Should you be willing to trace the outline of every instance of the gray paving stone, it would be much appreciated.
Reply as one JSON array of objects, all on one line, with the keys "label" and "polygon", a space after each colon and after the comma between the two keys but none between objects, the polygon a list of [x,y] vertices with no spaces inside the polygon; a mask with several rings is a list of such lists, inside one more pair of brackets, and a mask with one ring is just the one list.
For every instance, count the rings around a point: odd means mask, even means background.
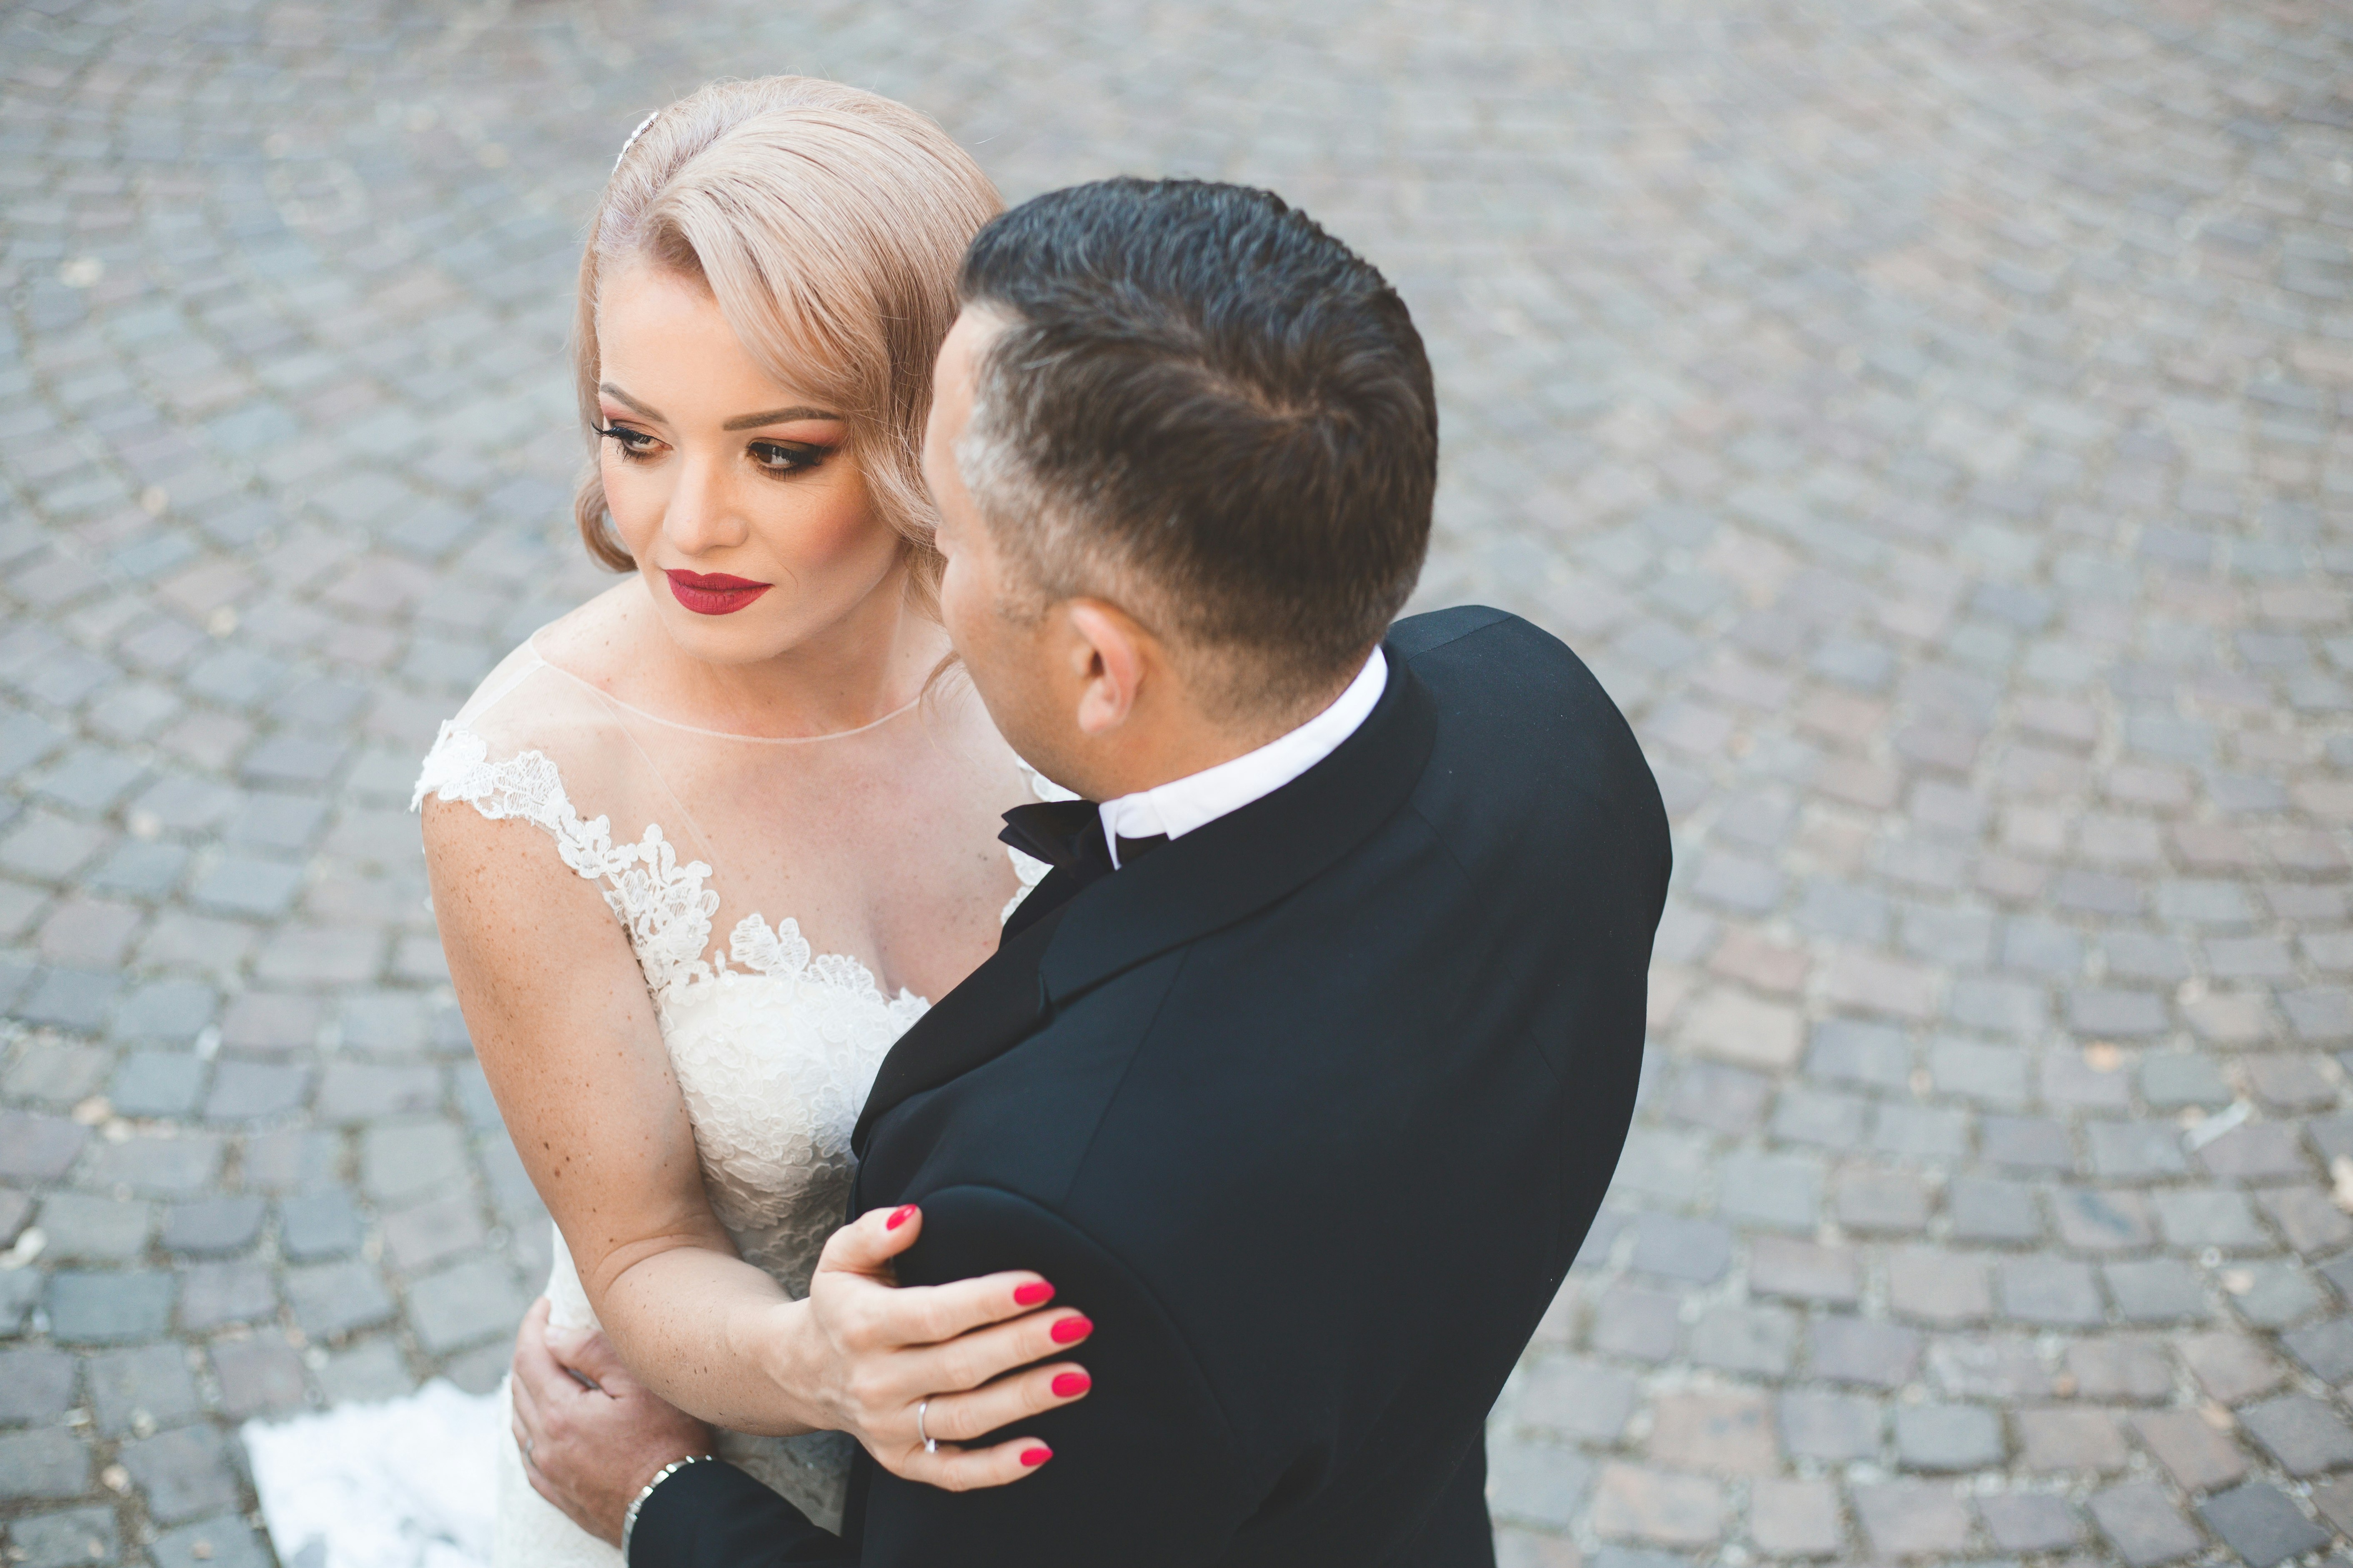
[{"label": "gray paving stone", "polygon": [[2194,1269],[2177,1259],[2158,1258],[2103,1263],[2100,1268],[2106,1291],[2120,1318],[2127,1322],[2149,1324],[2195,1321],[2212,1315],[2203,1286]]},{"label": "gray paving stone", "polygon": [[22,1568],[79,1568],[88,1564],[109,1564],[119,1561],[120,1539],[113,1509],[102,1505],[18,1517],[9,1523],[11,1551],[22,1553]]},{"label": "gray paving stone", "polygon": [[264,919],[280,918],[289,911],[304,879],[301,867],[293,863],[243,857],[226,857],[197,874],[190,889],[191,898],[200,906],[228,914]]},{"label": "gray paving stone", "polygon": [[2217,1430],[2202,1413],[2176,1409],[2141,1412],[2132,1422],[2144,1445],[2182,1489],[2195,1494],[2234,1483],[2245,1475],[2248,1466],[2242,1451]]},{"label": "gray paving stone", "polygon": [[493,1259],[484,1258],[463,1263],[412,1282],[407,1292],[409,1315],[422,1342],[434,1354],[446,1354],[467,1344],[495,1336],[509,1340],[533,1297],[517,1282],[512,1269]]},{"label": "gray paving stone", "polygon": [[2255,1261],[2227,1268],[2223,1277],[2224,1297],[2247,1321],[2263,1328],[2281,1328],[2311,1315],[2325,1305],[2325,1295],[2299,1265],[2292,1261]]},{"label": "gray paving stone", "polygon": [[1835,1316],[1818,1319],[1811,1326],[1808,1361],[1813,1376],[1831,1383],[1895,1388],[1909,1380],[1919,1363],[1921,1342],[1918,1333],[1893,1325],[1852,1317]]},{"label": "gray paving stone", "polygon": [[223,1150],[218,1137],[164,1128],[151,1132],[134,1132],[121,1142],[103,1140],[95,1146],[86,1164],[87,1180],[95,1186],[126,1187],[134,1192],[162,1197],[189,1196],[210,1189],[221,1167]]},{"label": "gray paving stone", "polygon": [[1651,1362],[1663,1361],[1673,1353],[1679,1334],[1676,1297],[1662,1292],[1622,1284],[1611,1287],[1596,1303],[1589,1340],[1595,1349],[1614,1355]]},{"label": "gray paving stone", "polygon": [[398,1397],[414,1390],[417,1380],[410,1374],[396,1346],[381,1338],[362,1342],[343,1349],[331,1352],[315,1374],[321,1390],[330,1403],[375,1402]]},{"label": "gray paving stone", "polygon": [[155,1050],[142,1050],[125,1057],[106,1089],[107,1100],[126,1116],[161,1116],[164,1119],[178,1119],[195,1109],[195,1100],[205,1086],[205,1063],[201,1058]]},{"label": "gray paving stone", "polygon": [[202,1405],[183,1349],[174,1343],[161,1343],[104,1352],[89,1358],[83,1371],[98,1432],[106,1437],[149,1432],[158,1427],[181,1425],[201,1414]]},{"label": "gray paving stone", "polygon": [[2084,1531],[2082,1521],[2065,1498],[2050,1493],[2022,1491],[1986,1496],[1978,1501],[1978,1511],[1996,1546],[2004,1552],[2031,1554],[2070,1548],[2081,1541]]},{"label": "gray paving stone", "polygon": [[45,1270],[19,1268],[0,1273],[0,1338],[9,1338],[24,1333],[34,1313],[45,1298],[50,1278]]},{"label": "gray paving stone", "polygon": [[2280,1490],[2259,1483],[2252,1483],[2207,1500],[2197,1508],[2200,1518],[2250,1568],[2272,1568],[2280,1562],[2328,1545],[2330,1533],[2311,1521]]},{"label": "gray paving stone", "polygon": [[1722,1275],[1730,1261],[1732,1235],[1725,1227],[1709,1221],[1663,1215],[1646,1215],[1639,1221],[1636,1241],[1630,1267],[1637,1271],[1694,1283],[1705,1283]]},{"label": "gray paving stone", "polygon": [[1885,1558],[1949,1555],[1962,1550],[1970,1533],[1970,1519],[1966,1508],[1948,1485],[1914,1481],[1899,1481],[1853,1487],[1852,1496],[1865,1537],[1875,1552]]},{"label": "gray paving stone", "polygon": [[148,1549],[156,1568],[269,1568],[273,1560],[261,1536],[242,1519],[231,1513],[224,1513],[161,1532]]},{"label": "gray paving stone", "polygon": [[1950,1398],[2012,1403],[2046,1397],[2055,1393],[2054,1380],[2033,1342],[2014,1333],[1939,1334],[1928,1341],[1926,1362],[1931,1383]]},{"label": "gray paving stone", "polygon": [[354,1199],[343,1189],[330,1189],[287,1197],[279,1203],[281,1245],[288,1258],[297,1262],[309,1262],[347,1256],[357,1250],[363,1238],[363,1226]]},{"label": "gray paving stone", "polygon": [[2289,1394],[2246,1407],[2239,1413],[2245,1428],[2272,1458],[2292,1476],[2307,1477],[2353,1466],[2353,1432],[2335,1411],[2322,1402],[2302,1394]]},{"label": "gray paving stone", "polygon": [[1694,1363],[1727,1372],[1778,1379],[1790,1371],[1798,1337],[1798,1324],[1792,1313],[1774,1307],[1738,1307],[1727,1305],[1712,1310],[1692,1327],[1688,1352]]},{"label": "gray paving stone", "polygon": [[215,1066],[210,1089],[203,1107],[204,1119],[213,1121],[250,1121],[280,1117],[300,1107],[308,1097],[311,1074],[307,1067],[225,1058]]},{"label": "gray paving stone", "polygon": [[1817,1163],[1800,1157],[1735,1153],[1726,1155],[1719,1165],[1717,1213],[1725,1220],[1810,1234],[1820,1219],[1821,1210],[1821,1173]]},{"label": "gray paving stone", "polygon": [[182,1427],[121,1444],[118,1457],[145,1497],[149,1515],[162,1524],[175,1523],[198,1516],[234,1509],[237,1503],[238,1483],[223,1437],[209,1425]]},{"label": "gray paving stone", "polygon": [[270,1271],[251,1258],[233,1258],[225,1260],[194,1262],[182,1268],[179,1321],[184,1330],[200,1334],[230,1324],[266,1319],[277,1310],[278,1295]]},{"label": "gray paving stone", "polygon": [[2091,1268],[2084,1264],[2051,1258],[2020,1258],[2002,1260],[1997,1267],[1997,1296],[2004,1313],[2024,1323],[2056,1327],[2094,1325],[2101,1321],[2105,1312]]},{"label": "gray paving stone", "polygon": [[107,1344],[142,1342],[162,1336],[169,1327],[177,1284],[170,1273],[142,1270],[103,1273],[60,1269],[47,1276],[46,1300],[52,1337],[63,1343]]},{"label": "gray paving stone", "polygon": [[2270,1243],[2244,1193],[2226,1188],[2160,1190],[2150,1194],[2148,1200],[2165,1241],[2171,1246],[2189,1248],[2214,1247],[2230,1250],[2267,1249]]},{"label": "gray paving stone", "polygon": [[49,1241],[48,1251],[58,1258],[83,1261],[129,1261],[143,1253],[153,1224],[152,1206],[141,1201],[103,1198],[84,1193],[62,1192],[50,1194],[42,1203],[37,1220]]},{"label": "gray paving stone", "polygon": [[216,1255],[238,1252],[249,1246],[259,1231],[265,1213],[265,1202],[257,1195],[240,1194],[200,1199],[173,1205],[165,1214],[160,1236],[161,1245],[169,1251],[200,1255]]},{"label": "gray paving stone", "polygon": [[216,1342],[210,1349],[210,1359],[225,1413],[235,1421],[300,1409],[306,1400],[306,1391],[301,1359],[280,1332],[266,1330],[250,1337]]},{"label": "gray paving stone", "polygon": [[90,1489],[90,1462],[87,1451],[67,1431],[53,1427],[0,1433],[0,1502],[63,1500],[83,1495]]},{"label": "gray paving stone", "polygon": [[438,1122],[370,1128],[362,1135],[362,1187],[377,1201],[393,1201],[434,1191],[448,1191],[452,1184],[465,1183],[467,1164],[462,1139],[454,1129]]},{"label": "gray paving stone", "polygon": [[200,982],[167,979],[145,984],[125,995],[115,1010],[110,1031],[115,1039],[182,1043],[193,1041],[214,1018],[219,1003],[212,987]]},{"label": "gray paving stone", "polygon": [[1521,1401],[1520,1416],[1525,1425],[1605,1446],[1616,1443],[1633,1410],[1638,1392],[1637,1381],[1628,1373],[1590,1360],[1573,1359],[1544,1362],[1532,1370]]},{"label": "gray paving stone", "polygon": [[1530,1443],[1515,1443],[1491,1447],[1489,1458],[1490,1507],[1498,1518],[1563,1529],[1574,1521],[1591,1484],[1594,1472],[1592,1463],[1574,1448]]},{"label": "gray paving stone", "polygon": [[73,1405],[79,1370],[76,1358],[43,1345],[0,1350],[0,1424],[47,1424]]},{"label": "gray paving stone", "polygon": [[284,1288],[297,1321],[312,1339],[327,1340],[389,1321],[395,1314],[395,1304],[375,1268],[363,1262],[348,1260],[287,1268],[284,1275]]},{"label": "gray paving stone", "polygon": [[1972,1405],[1927,1405],[1899,1406],[1894,1413],[1894,1433],[1897,1456],[1905,1468],[1935,1473],[1968,1471],[2000,1465],[2006,1451],[2000,1418],[1993,1412]]},{"label": "gray paving stone", "polygon": [[2203,1540],[2158,1488],[2149,1483],[2134,1481],[2113,1487],[2092,1496],[2088,1504],[2097,1525],[2130,1568],[2148,1568],[2194,1554],[2204,1549]]}]

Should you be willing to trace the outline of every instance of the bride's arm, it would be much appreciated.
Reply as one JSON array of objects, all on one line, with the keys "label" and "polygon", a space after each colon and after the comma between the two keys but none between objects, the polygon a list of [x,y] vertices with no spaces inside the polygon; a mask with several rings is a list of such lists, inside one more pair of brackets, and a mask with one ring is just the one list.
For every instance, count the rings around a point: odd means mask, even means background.
[{"label": "bride's arm", "polygon": [[[423,827],[434,906],[454,985],[487,1079],[526,1170],[561,1229],[604,1330],[641,1383],[674,1405],[721,1427],[772,1435],[845,1429],[872,1448],[903,1446],[896,1428],[921,1395],[970,1388],[1065,1348],[1050,1338],[1056,1311],[1035,1308],[1036,1274],[1005,1273],[930,1290],[891,1291],[854,1326],[818,1321],[762,1270],[740,1259],[708,1204],[691,1122],[636,958],[596,885],[568,869],[535,826],[490,820],[464,804],[427,801]],[[1063,1364],[1021,1374],[1022,1403],[1039,1408],[1069,1402],[1048,1392]]]}]

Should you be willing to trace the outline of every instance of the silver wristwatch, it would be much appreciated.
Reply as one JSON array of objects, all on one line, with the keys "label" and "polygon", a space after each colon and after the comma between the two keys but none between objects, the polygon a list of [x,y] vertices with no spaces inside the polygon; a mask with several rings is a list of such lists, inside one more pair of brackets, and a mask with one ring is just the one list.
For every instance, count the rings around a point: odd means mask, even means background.
[{"label": "silver wristwatch", "polygon": [[659,1485],[683,1468],[697,1462],[716,1461],[717,1455],[702,1454],[685,1457],[671,1462],[658,1471],[629,1504],[625,1513],[621,1540],[621,1552],[624,1564],[628,1562],[630,1544],[641,1508]]}]

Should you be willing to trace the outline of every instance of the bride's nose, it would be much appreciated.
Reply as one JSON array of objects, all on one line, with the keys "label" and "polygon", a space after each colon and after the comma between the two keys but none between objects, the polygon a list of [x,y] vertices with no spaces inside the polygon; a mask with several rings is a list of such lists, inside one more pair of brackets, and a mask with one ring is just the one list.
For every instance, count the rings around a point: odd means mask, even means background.
[{"label": "bride's nose", "polygon": [[749,537],[749,524],[723,465],[689,456],[681,466],[679,485],[670,497],[664,521],[665,533],[674,546],[686,555],[695,556],[740,545]]}]

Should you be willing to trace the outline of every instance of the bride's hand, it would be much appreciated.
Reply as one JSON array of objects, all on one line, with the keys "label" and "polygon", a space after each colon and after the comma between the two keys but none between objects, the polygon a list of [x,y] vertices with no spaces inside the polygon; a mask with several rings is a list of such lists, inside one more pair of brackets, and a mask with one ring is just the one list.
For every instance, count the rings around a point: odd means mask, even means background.
[{"label": "bride's hand", "polygon": [[1091,1380],[1082,1367],[1066,1361],[1031,1365],[1084,1341],[1092,1325],[1080,1311],[1050,1306],[1054,1288],[1034,1272],[1006,1272],[932,1287],[897,1287],[891,1260],[917,1238],[923,1216],[912,1205],[894,1211],[873,1211],[833,1235],[822,1252],[807,1306],[807,1349],[792,1373],[835,1415],[831,1425],[854,1436],[883,1468],[901,1477],[955,1491],[997,1486],[1022,1479],[1052,1456],[1035,1437],[1018,1437],[971,1448],[960,1445],[1085,1396]]}]

